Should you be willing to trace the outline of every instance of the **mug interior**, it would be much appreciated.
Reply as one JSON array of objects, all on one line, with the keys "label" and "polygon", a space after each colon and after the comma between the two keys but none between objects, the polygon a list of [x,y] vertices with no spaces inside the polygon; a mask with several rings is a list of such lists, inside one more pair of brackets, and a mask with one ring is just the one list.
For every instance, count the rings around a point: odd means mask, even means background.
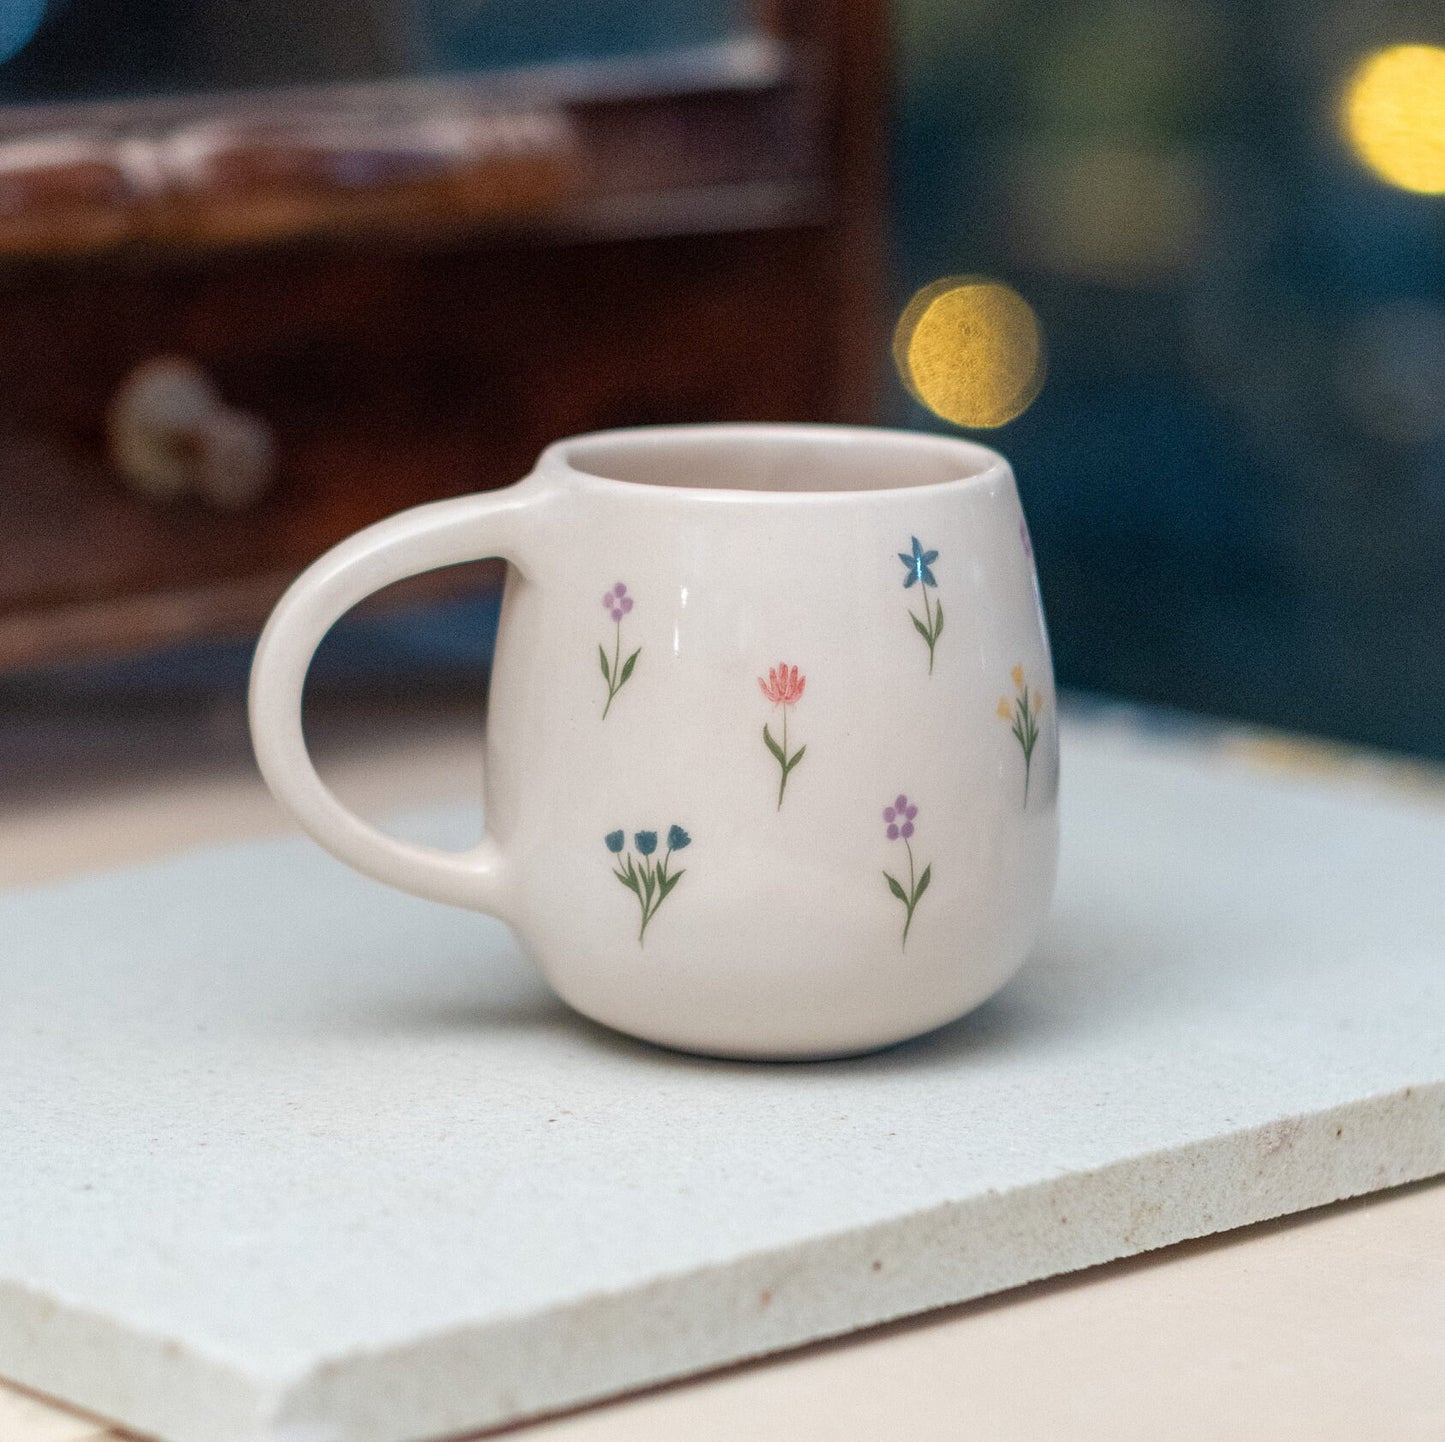
[{"label": "mug interior", "polygon": [[983,447],[948,438],[906,432],[844,427],[703,426],[603,433],[566,443],[565,460],[573,469],[597,477],[631,484],[699,490],[799,493],[841,493],[912,488],[974,479],[1002,464],[1000,457]]}]

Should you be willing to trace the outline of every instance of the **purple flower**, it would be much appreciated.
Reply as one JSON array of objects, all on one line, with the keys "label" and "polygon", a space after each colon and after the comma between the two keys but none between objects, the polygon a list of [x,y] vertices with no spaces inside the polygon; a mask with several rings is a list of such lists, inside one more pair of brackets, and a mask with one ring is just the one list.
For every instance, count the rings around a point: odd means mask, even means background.
[{"label": "purple flower", "polygon": [[906,795],[900,793],[892,804],[884,809],[883,819],[887,825],[886,835],[889,840],[901,839],[908,840],[914,833],[914,823],[918,810],[916,805],[910,804]]},{"label": "purple flower", "polygon": [[627,593],[627,588],[624,583],[618,582],[603,595],[602,604],[614,622],[618,622],[633,609],[633,600]]}]

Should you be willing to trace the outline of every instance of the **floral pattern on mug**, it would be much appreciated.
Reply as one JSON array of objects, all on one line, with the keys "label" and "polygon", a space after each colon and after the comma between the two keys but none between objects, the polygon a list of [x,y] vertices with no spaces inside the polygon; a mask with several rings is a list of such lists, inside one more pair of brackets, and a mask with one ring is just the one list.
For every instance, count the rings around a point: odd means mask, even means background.
[{"label": "floral pattern on mug", "polygon": [[631,677],[641,649],[637,647],[623,662],[622,658],[621,627],[623,619],[633,608],[634,602],[624,583],[618,582],[603,595],[602,604],[616,626],[613,656],[610,661],[604,644],[599,642],[599,655],[601,671],[608,688],[607,700],[602,715],[605,721],[615,696]]},{"label": "floral pattern on mug", "polygon": [[782,663],[769,671],[767,679],[757,678],[764,697],[773,703],[774,709],[782,707],[781,742],[774,739],[766,722],[763,728],[763,737],[766,747],[779,765],[781,774],[776,807],[781,809],[787,782],[793,768],[802,760],[807,748],[805,744],[790,756],[788,752],[788,712],[803,696],[807,676],[801,676],[797,667]]},{"label": "floral pattern on mug", "polygon": [[612,873],[638,900],[642,912],[638,936],[639,946],[643,943],[648,925],[662,904],[686,873],[686,868],[673,872],[669,871],[672,856],[691,845],[691,836],[680,826],[674,823],[666,834],[666,849],[661,859],[654,859],[660,841],[656,831],[637,831],[633,837],[636,858],[631,850],[624,853],[626,838],[622,828],[611,832],[603,838],[606,848],[617,860]]},{"label": "floral pattern on mug", "polygon": [[1023,804],[1027,808],[1032,756],[1039,735],[1039,719],[1044,703],[1041,693],[1035,690],[1031,693],[1027,685],[1022,664],[1013,667],[1011,677],[1017,693],[1011,702],[1007,697],[1000,697],[996,713],[1003,720],[1011,723],[1011,729],[1021,748],[1025,765]]},{"label": "floral pattern on mug", "polygon": [[910,609],[908,613],[915,628],[927,643],[929,658],[929,675],[933,673],[935,646],[944,626],[944,616],[941,601],[934,601],[930,606],[929,589],[937,587],[937,581],[931,568],[939,553],[936,549],[925,551],[915,535],[911,540],[911,553],[897,553],[907,572],[903,583],[905,590],[921,584],[925,615],[923,619]]},{"label": "floral pattern on mug", "polygon": [[892,841],[903,840],[909,863],[909,881],[907,887],[887,871],[883,873],[891,894],[905,905],[905,921],[902,934],[902,943],[905,947],[916,905],[931,883],[931,863],[925,866],[921,874],[915,875],[915,859],[911,844],[919,808],[904,794],[899,794],[883,812],[887,840]]}]

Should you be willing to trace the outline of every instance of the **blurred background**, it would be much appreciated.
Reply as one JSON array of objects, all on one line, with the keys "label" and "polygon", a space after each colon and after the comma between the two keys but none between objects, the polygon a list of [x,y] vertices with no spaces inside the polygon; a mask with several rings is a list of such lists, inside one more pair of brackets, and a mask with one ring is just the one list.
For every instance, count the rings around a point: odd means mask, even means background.
[{"label": "blurred background", "polygon": [[[1006,451],[1025,495],[1062,686],[1429,755],[1445,749],[1445,13],[1437,3],[1132,0],[365,0],[247,0],[0,0],[0,760],[7,798],[29,804],[116,773],[244,754],[243,693],[254,630],[291,575],[344,534],[405,504],[514,480],[555,436],[608,425],[731,418],[873,420],[972,435]],[[317,661],[310,702],[322,728],[480,704],[500,573],[485,565],[410,587],[338,627]]]},{"label": "blurred background", "polygon": [[1445,748],[1445,218],[1445,50],[1445,9],[1433,4],[1077,0],[1024,4],[910,0],[899,13],[901,90],[893,154],[903,291],[952,270],[984,271],[1014,285],[1039,315],[1048,351],[1048,379],[1030,409],[995,434],[1019,473],[1034,535],[1061,680],[1069,684],[1439,756]]}]

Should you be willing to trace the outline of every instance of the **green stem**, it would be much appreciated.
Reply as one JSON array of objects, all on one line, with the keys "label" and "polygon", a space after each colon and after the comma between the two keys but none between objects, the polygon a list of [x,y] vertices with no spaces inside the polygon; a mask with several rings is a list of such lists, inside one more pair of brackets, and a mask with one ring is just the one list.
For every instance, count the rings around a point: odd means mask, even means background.
[{"label": "green stem", "polygon": [[[638,939],[639,945],[643,944],[648,923],[651,919],[652,909],[649,905],[647,889],[645,885],[640,892],[639,897],[642,909],[642,916]],[[650,863],[644,862],[644,868],[650,867]]]},{"label": "green stem", "polygon": [[647,926],[660,907],[671,851],[669,846],[662,861],[656,868],[654,873],[656,884],[656,888],[650,908],[644,902],[642,922],[639,934],[639,944],[643,943]]},{"label": "green stem", "polygon": [[936,635],[927,587],[924,585],[925,611],[929,635],[928,640],[930,656],[929,674],[933,674],[934,664],[934,655],[936,640]]},{"label": "green stem", "polygon": [[1026,808],[1030,780],[1031,760],[1030,734],[1032,729],[1031,710],[1027,687],[1022,688],[1020,702],[1021,724],[1021,745],[1025,759],[1025,775],[1024,804]]},{"label": "green stem", "polygon": [[608,700],[605,706],[602,719],[606,719],[611,705],[619,687],[617,683],[619,672],[618,668],[620,660],[620,619],[616,624],[616,637],[611,677],[608,682],[609,688]]},{"label": "green stem", "polygon": [[917,898],[916,893],[915,868],[914,858],[911,848],[911,842],[905,837],[905,845],[909,859],[910,868],[909,898],[906,904],[906,918],[902,939],[902,943],[905,947],[911,923],[912,917]]},{"label": "green stem", "polygon": [[780,763],[781,775],[777,806],[777,810],[781,809],[789,771],[788,762],[788,707],[784,703],[783,710],[782,735],[782,759]]},{"label": "green stem", "polygon": [[1026,685],[1021,692],[1020,708],[1022,719],[1020,741],[1025,760],[1025,783],[1023,803],[1027,808],[1031,771],[1031,758],[1038,736],[1038,730]]}]

